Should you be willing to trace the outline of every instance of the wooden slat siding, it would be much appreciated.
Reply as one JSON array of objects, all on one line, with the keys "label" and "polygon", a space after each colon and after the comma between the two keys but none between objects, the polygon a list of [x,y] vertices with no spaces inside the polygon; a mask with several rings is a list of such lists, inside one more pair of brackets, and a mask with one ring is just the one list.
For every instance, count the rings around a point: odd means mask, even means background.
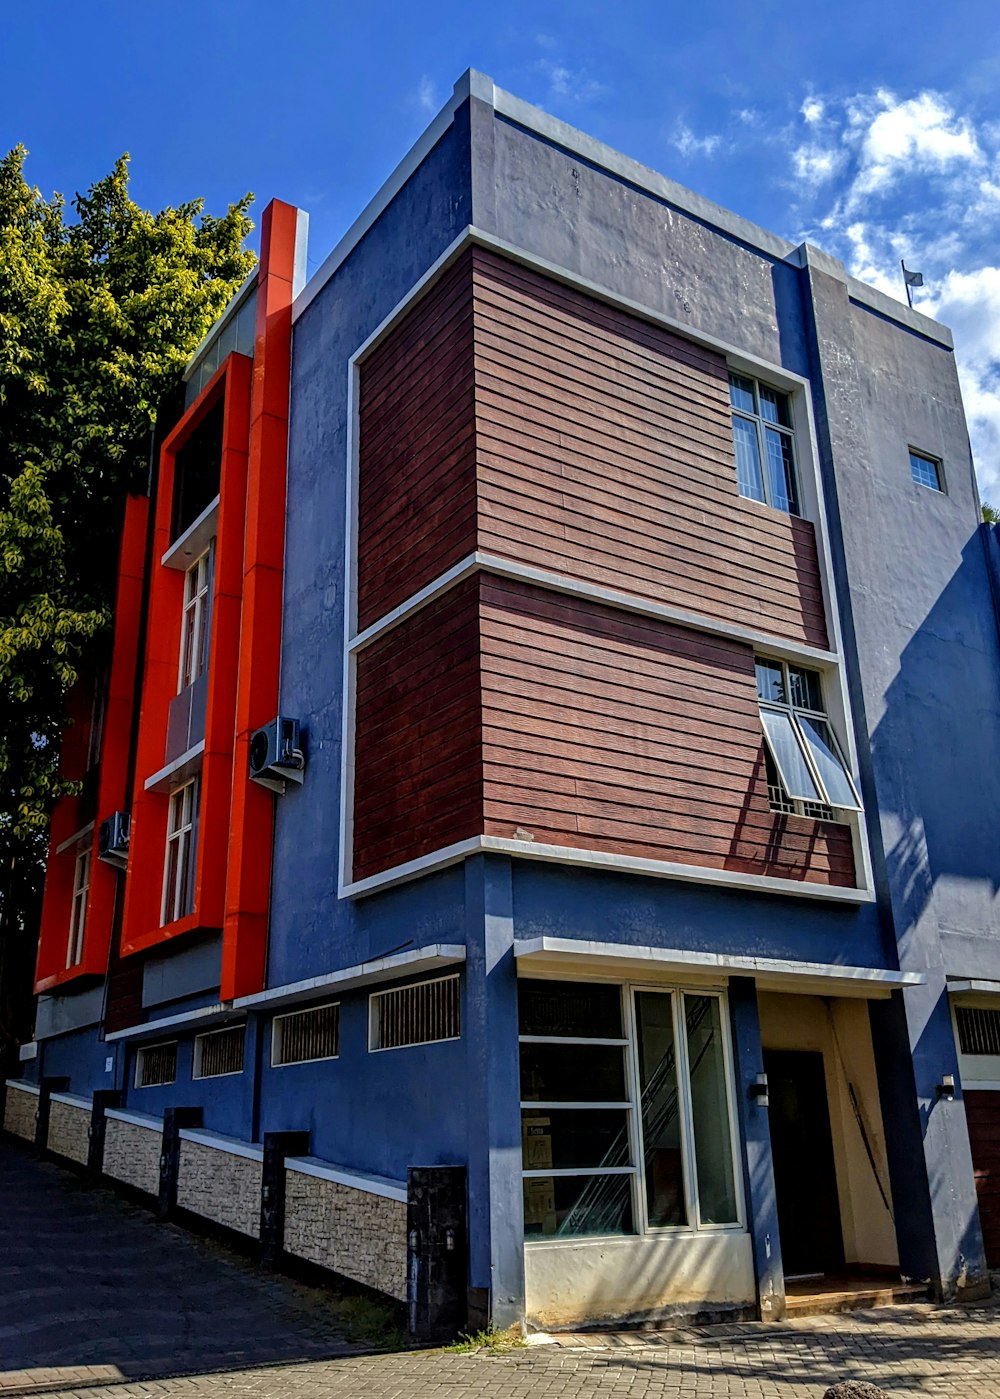
[{"label": "wooden slat siding", "polygon": [[827,884],[854,885],[854,866],[849,827],[769,811],[751,648],[727,638],[700,633],[484,574],[481,605],[485,833],[510,838],[518,827],[531,831],[538,842]]},{"label": "wooden slat siding", "polygon": [[358,517],[358,604],[360,628],[370,624],[476,548],[475,424],[471,260],[467,255],[451,267],[364,361],[360,370]]},{"label": "wooden slat siding", "polygon": [[738,495],[725,361],[723,357],[481,248],[474,252],[476,398],[480,549],[825,649],[827,633],[813,524],[745,500]]},{"label": "wooden slat siding", "polygon": [[965,1090],[964,1097],[978,1202],[987,1264],[992,1268],[1000,1267],[1000,1092],[987,1090]]},{"label": "wooden slat siding", "polygon": [[357,665],[354,826],[354,876],[357,880],[482,832],[482,741],[478,638],[479,582],[472,576],[381,637],[359,654]]}]

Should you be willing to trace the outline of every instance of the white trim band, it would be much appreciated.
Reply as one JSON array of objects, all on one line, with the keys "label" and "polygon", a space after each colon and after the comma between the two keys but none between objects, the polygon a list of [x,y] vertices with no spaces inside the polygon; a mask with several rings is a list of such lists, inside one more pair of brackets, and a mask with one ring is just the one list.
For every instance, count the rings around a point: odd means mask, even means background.
[{"label": "white trim band", "polygon": [[419,948],[413,948],[304,980],[275,987],[237,999],[233,1003],[233,1009],[275,1008],[315,998],[319,995],[333,991],[345,991],[357,987],[424,973],[438,968],[459,965],[465,961],[466,950],[463,944],[434,944]]},{"label": "white trim band", "polygon": [[170,1038],[170,1035],[164,1036],[163,1032],[179,1027],[196,1024],[206,1019],[213,1021],[225,1018],[233,1020],[242,1020],[243,1016],[235,1012],[232,1003],[218,1003],[213,1005],[147,1022],[106,1034],[105,1040],[110,1042],[143,1038]]},{"label": "white trim band", "polygon": [[22,1080],[6,1080],[6,1087],[9,1089],[13,1088],[36,1096],[40,1096],[40,1087]]},{"label": "white trim band", "polygon": [[81,1095],[65,1092],[53,1092],[50,1096],[50,1102],[58,1103],[83,1110],[89,1113],[92,1109],[92,1101]]},{"label": "white trim band", "polygon": [[144,781],[144,790],[169,791],[171,787],[180,786],[200,769],[205,747],[205,739],[201,740]]},{"label": "white trim band", "polygon": [[106,1108],[105,1113],[105,1118],[121,1121],[127,1124],[147,1129],[162,1134],[163,1125],[162,1120],[124,1109]]},{"label": "white trim band", "polygon": [[263,1158],[263,1147],[205,1129],[191,1128],[181,1128],[178,1133],[180,1140],[244,1158],[262,1162]]},{"label": "white trim band", "polygon": [[384,1177],[359,1172],[333,1165],[315,1157],[287,1157],[285,1161],[285,1170],[330,1181],[363,1192],[407,1203],[407,1184]]}]

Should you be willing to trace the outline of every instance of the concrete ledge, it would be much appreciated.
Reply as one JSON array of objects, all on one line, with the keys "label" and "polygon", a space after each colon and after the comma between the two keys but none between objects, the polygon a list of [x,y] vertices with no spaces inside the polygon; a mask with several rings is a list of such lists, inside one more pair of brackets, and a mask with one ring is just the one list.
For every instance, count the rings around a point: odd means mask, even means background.
[{"label": "concrete ledge", "polygon": [[37,1096],[41,1095],[39,1086],[18,1080],[7,1080],[6,1088],[25,1092]]},{"label": "concrete ledge", "polygon": [[181,1128],[178,1134],[181,1141],[188,1141],[215,1150],[257,1161],[263,1161],[263,1146],[250,1143],[205,1129],[195,1128]]},{"label": "concrete ledge", "polygon": [[405,1203],[407,1199],[407,1187],[405,1183],[379,1176],[358,1172],[331,1164],[314,1157],[285,1158],[285,1167],[287,1171],[337,1183],[356,1190]]},{"label": "concrete ledge", "polygon": [[162,1120],[148,1115],[141,1114],[123,1109],[107,1108],[104,1117],[156,1132],[159,1136],[162,1132]]},{"label": "concrete ledge", "polygon": [[91,1099],[78,1094],[56,1092],[50,1095],[50,1102],[63,1104],[67,1106],[82,1109],[89,1113],[92,1107]]}]

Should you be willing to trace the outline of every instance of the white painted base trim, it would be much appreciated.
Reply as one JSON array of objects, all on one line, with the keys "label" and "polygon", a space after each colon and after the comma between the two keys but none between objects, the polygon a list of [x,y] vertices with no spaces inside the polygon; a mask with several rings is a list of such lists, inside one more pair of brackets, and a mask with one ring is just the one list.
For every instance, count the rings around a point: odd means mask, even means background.
[{"label": "white painted base trim", "polygon": [[269,1009],[312,999],[320,994],[332,991],[345,991],[364,985],[375,984],[406,975],[420,974],[443,967],[458,965],[465,961],[466,947],[460,944],[435,944],[411,949],[297,982],[281,985],[233,1001],[233,1009]]},{"label": "white painted base trim", "polygon": [[180,1140],[188,1141],[201,1146],[259,1162],[263,1160],[263,1146],[250,1143],[205,1129],[181,1128],[178,1133]]},{"label": "white painted base trim", "polygon": [[406,1184],[384,1177],[355,1171],[334,1165],[314,1157],[285,1158],[285,1170],[331,1181],[357,1190],[406,1203],[408,1198]]},{"label": "white painted base trim", "polygon": [[39,1086],[18,1080],[7,1080],[6,1085],[8,1089],[13,1089],[37,1096],[41,1095]]},{"label": "white painted base trim", "polygon": [[54,1093],[50,1094],[50,1101],[85,1110],[89,1113],[92,1109],[92,1102],[90,1098],[68,1092],[62,1093]]},{"label": "white painted base trim", "polygon": [[718,979],[736,975],[752,975],[760,988],[807,994],[826,993],[870,999],[887,999],[894,990],[924,983],[926,979],[922,973],[731,954],[598,942],[578,938],[540,937],[514,940],[514,954],[520,968],[565,971],[570,964],[592,973],[603,972],[633,979],[651,975],[682,975]]},{"label": "white painted base trim", "polygon": [[661,878],[717,885],[853,905],[875,902],[873,890],[830,886],[692,865],[510,839],[504,837],[480,836],[467,839],[362,880],[342,884],[338,894],[342,898],[354,898],[384,889],[456,863],[476,853],[498,853],[516,857],[576,866],[597,868],[616,873],[636,873]]},{"label": "white painted base trim", "polygon": [[107,1108],[104,1117],[124,1122],[131,1125],[143,1128],[162,1134],[163,1124],[161,1119],[123,1109]]},{"label": "white painted base trim", "polygon": [[235,1013],[232,1003],[218,1003],[213,1005],[143,1023],[118,1031],[108,1033],[104,1038],[109,1042],[137,1039],[154,1039],[164,1037],[164,1031],[169,1031],[205,1020],[242,1019],[242,1015]]}]

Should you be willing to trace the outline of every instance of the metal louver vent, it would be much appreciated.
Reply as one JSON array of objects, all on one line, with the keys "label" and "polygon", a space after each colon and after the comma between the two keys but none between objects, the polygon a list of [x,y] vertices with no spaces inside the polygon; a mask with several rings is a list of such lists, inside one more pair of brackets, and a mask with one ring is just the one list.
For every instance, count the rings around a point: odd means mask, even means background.
[{"label": "metal louver vent", "polygon": [[240,1025],[198,1036],[195,1041],[195,1057],[193,1078],[199,1079],[241,1073],[243,1069],[244,1057],[245,1025]]},{"label": "metal louver vent", "polygon": [[339,1050],[339,1003],[334,1003],[277,1017],[274,1019],[272,1041],[272,1064],[276,1066],[300,1063],[336,1057]]},{"label": "metal louver vent", "polygon": [[460,985],[458,975],[409,985],[398,989],[372,994],[371,999],[370,1050],[383,1050],[458,1038],[460,1034]]},{"label": "metal louver vent", "polygon": [[177,1041],[141,1047],[138,1054],[136,1081],[136,1087],[144,1087],[174,1084],[176,1077]]},{"label": "metal louver vent", "polygon": [[960,1049],[963,1054],[976,1055],[1000,1055],[1000,1009],[983,1009],[964,1006],[956,1006],[956,1019]]}]

